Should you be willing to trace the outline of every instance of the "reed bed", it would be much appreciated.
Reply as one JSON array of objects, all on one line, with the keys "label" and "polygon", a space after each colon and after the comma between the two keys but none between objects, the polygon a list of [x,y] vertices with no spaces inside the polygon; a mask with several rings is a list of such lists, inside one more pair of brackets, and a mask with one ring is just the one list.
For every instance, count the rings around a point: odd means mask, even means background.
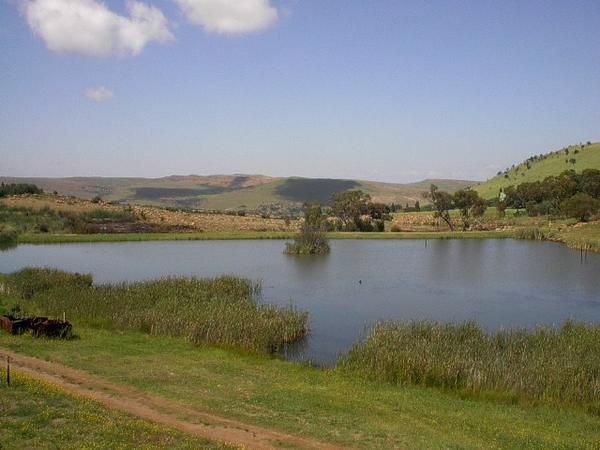
[{"label": "reed bed", "polygon": [[583,405],[600,414],[600,327],[568,322],[560,328],[539,328],[531,331],[520,329],[486,334],[476,323],[444,324],[429,322],[395,323],[385,322],[375,326],[365,341],[358,344],[338,361],[338,368],[366,379],[397,384],[411,384],[431,386],[477,394],[500,395],[512,399]]},{"label": "reed bed", "polygon": [[24,268],[24,269],[4,277],[5,285],[5,293],[14,295],[22,299],[31,299],[35,294],[52,289],[61,288],[82,288],[92,286],[93,281],[92,276],[88,274],[72,273],[54,269],[46,268]]},{"label": "reed bed", "polygon": [[[48,278],[48,270],[26,269],[31,280],[21,292],[26,293],[36,311],[52,316],[61,317],[65,313],[67,318],[76,324],[98,327],[136,330],[155,335],[181,336],[195,343],[204,343],[242,349],[255,352],[275,352],[287,344],[302,339],[307,332],[308,315],[291,307],[285,308],[259,303],[261,286],[247,279],[230,276],[211,278],[166,278],[153,281],[94,286],[86,283],[87,277],[55,271],[54,277],[61,273],[66,277],[72,276],[72,283],[57,283],[53,288],[37,280],[36,272],[42,280]],[[12,286],[17,279],[28,278],[19,272],[8,277],[8,285]]]},{"label": "reed bed", "polygon": [[535,240],[539,241],[550,240],[552,235],[539,228],[525,228],[519,230],[515,232],[515,238],[522,240]]},{"label": "reed bed", "polygon": [[0,250],[4,250],[12,248],[17,246],[18,241],[18,236],[16,232],[12,231],[6,231],[0,230]]}]

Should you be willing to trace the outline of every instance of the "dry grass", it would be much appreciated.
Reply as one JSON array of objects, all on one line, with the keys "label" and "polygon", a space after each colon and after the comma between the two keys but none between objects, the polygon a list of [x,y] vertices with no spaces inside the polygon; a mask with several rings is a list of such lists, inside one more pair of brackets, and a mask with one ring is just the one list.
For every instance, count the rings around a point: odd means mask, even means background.
[{"label": "dry grass", "polygon": [[288,226],[283,219],[265,218],[255,215],[237,216],[239,215],[197,213],[169,210],[157,207],[136,206],[128,207],[110,204],[105,202],[95,203],[89,201],[67,197],[47,195],[27,195],[25,196],[14,196],[0,199],[0,203],[10,207],[28,208],[37,211],[48,209],[68,213],[88,213],[99,210],[105,210],[113,213],[127,211],[131,211],[140,222],[165,226],[183,227],[187,229],[198,231],[223,232],[236,232],[240,231],[253,232],[265,231],[276,232],[295,232],[298,226],[298,221],[292,221]]}]

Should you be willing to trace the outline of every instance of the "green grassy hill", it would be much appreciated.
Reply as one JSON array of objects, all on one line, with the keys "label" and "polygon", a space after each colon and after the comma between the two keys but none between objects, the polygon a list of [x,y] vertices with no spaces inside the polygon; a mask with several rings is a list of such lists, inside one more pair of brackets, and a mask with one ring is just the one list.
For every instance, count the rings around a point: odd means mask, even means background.
[{"label": "green grassy hill", "polygon": [[515,166],[491,179],[486,182],[473,187],[483,198],[490,199],[497,197],[500,189],[512,185],[517,185],[526,182],[540,181],[549,176],[559,174],[566,170],[572,169],[579,172],[588,168],[600,169],[600,143],[592,143],[594,144],[580,146],[580,145],[573,146],[531,158]]},{"label": "green grassy hill", "polygon": [[452,180],[426,180],[417,183],[399,184],[357,180],[323,179],[293,177],[289,178],[276,178],[258,175],[233,175],[191,176],[173,176],[155,179],[137,178],[114,178],[92,177],[60,178],[18,178],[0,177],[0,181],[7,183],[24,182],[36,184],[47,192],[55,191],[62,195],[70,195],[87,199],[99,196],[104,200],[140,204],[221,210],[232,209],[246,209],[251,210],[275,208],[284,209],[298,207],[305,202],[316,202],[326,204],[333,193],[354,189],[360,189],[370,194],[374,200],[388,203],[413,204],[417,200],[424,204],[423,193],[428,190],[430,184],[434,183],[444,190],[453,191],[471,185],[474,181]]}]

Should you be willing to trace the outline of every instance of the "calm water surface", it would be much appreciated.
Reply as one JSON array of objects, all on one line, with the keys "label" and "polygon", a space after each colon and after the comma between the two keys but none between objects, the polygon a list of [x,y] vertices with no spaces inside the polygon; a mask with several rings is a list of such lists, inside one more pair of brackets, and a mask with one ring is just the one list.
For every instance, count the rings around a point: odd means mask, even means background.
[{"label": "calm water surface", "polygon": [[309,312],[311,333],[304,343],[289,357],[329,365],[363,335],[366,326],[382,319],[456,321],[475,320],[488,330],[516,327],[531,327],[542,324],[557,325],[570,318],[588,322],[600,322],[600,255],[588,254],[587,261],[581,261],[580,253],[555,243],[505,240],[451,240],[425,241],[387,241],[343,240],[333,241],[331,255],[316,257],[296,257],[283,254],[284,243],[280,241],[225,241],[108,243],[23,246],[0,253],[0,272],[11,272],[26,266],[47,266],[66,270],[92,273],[96,282],[145,280],[168,275],[214,276],[224,274],[233,274],[263,281],[263,301],[281,305],[293,305]]}]

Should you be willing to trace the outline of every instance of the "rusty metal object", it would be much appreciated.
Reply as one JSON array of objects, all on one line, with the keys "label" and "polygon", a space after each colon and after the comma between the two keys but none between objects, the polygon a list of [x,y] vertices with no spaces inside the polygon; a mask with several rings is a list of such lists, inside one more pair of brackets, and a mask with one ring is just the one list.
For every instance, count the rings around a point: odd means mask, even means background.
[{"label": "rusty metal object", "polygon": [[18,318],[10,316],[0,316],[0,328],[12,335],[18,335],[30,331],[34,337],[44,337],[65,338],[71,336],[72,325],[69,321],[53,320],[46,317]]}]

